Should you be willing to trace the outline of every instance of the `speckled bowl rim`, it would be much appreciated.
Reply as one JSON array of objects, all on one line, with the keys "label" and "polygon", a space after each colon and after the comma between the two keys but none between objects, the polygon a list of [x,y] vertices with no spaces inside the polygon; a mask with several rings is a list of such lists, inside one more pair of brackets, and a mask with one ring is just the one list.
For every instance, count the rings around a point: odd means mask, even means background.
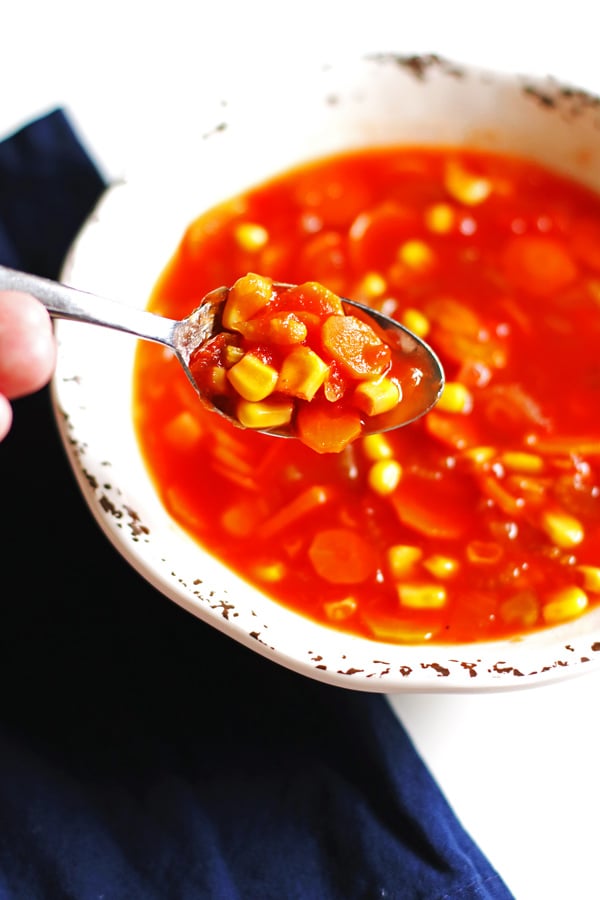
[{"label": "speckled bowl rim", "polygon": [[[225,181],[221,172],[236,159],[236,142],[251,125],[257,105],[242,94],[206,105],[183,143],[187,149],[158,181],[144,167],[107,191],[72,247],[64,266],[63,281],[142,307],[189,222],[205,208],[296,162],[349,146],[343,135],[345,118],[361,120],[359,143],[404,142],[466,143],[480,147],[526,153],[600,189],[600,105],[597,98],[552,80],[486,71],[433,56],[379,54],[316,67],[304,77],[302,94],[290,98],[290,86],[270,103],[282,102],[297,115],[305,103],[315,130],[301,147],[289,137],[257,163],[237,164]],[[514,640],[464,645],[394,645],[341,634],[288,611],[246,583],[199,547],[171,520],[160,503],[140,457],[133,429],[130,384],[136,341],[128,336],[64,321],[56,323],[58,363],[51,391],[58,429],[83,497],[104,534],[140,575],[171,600],[214,627],[273,661],[311,678],[350,689],[375,692],[440,691],[470,692],[511,689],[548,683],[593,671],[600,662],[600,610],[593,610],[575,622]],[[511,140],[502,122],[510,122]]]}]

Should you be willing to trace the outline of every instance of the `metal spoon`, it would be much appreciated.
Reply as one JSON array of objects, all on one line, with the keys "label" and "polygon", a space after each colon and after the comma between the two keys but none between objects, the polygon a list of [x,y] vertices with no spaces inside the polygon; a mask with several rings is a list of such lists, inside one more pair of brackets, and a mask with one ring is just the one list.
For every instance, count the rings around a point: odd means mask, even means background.
[{"label": "metal spoon", "polygon": [[[174,320],[59,283],[48,279],[0,266],[0,289],[24,291],[31,294],[43,303],[52,317],[93,324],[128,333],[140,338],[164,345],[173,351],[203,404],[241,427],[238,421],[228,416],[208,399],[198,387],[189,366],[192,353],[220,330],[220,312],[228,294],[228,287],[220,287],[206,294],[194,311],[183,320]],[[369,322],[394,352],[402,354],[418,375],[417,403],[400,404],[390,413],[371,417],[362,434],[376,433],[404,426],[420,417],[433,407],[441,394],[444,383],[444,373],[440,362],[433,350],[423,341],[395,320],[356,302],[343,298],[345,309]],[[264,433],[285,437],[294,437],[289,429],[270,429]]]}]

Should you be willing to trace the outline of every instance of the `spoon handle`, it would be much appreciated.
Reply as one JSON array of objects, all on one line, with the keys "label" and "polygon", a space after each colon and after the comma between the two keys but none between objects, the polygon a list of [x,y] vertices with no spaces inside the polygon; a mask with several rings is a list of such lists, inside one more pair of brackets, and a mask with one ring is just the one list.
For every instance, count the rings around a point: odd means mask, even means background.
[{"label": "spoon handle", "polygon": [[49,279],[0,266],[0,289],[22,291],[32,294],[44,305],[52,317],[66,319],[98,325],[132,334],[142,338],[173,347],[173,330],[177,323],[173,320],[121,303],[67,286]]}]

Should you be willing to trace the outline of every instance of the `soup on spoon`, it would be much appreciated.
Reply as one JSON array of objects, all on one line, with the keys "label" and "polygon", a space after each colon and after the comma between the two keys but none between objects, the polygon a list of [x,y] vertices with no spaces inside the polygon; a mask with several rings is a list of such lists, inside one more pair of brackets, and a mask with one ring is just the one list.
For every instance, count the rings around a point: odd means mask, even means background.
[{"label": "soup on spoon", "polygon": [[54,318],[64,318],[124,331],[168,347],[174,352],[203,403],[240,426],[282,437],[295,437],[319,453],[339,452],[357,437],[402,427],[430,410],[441,396],[445,375],[436,354],[427,344],[399,323],[365,306],[339,297],[318,282],[290,286],[250,272],[232,285],[209,292],[187,319],[174,320],[84,292],[54,281],[0,266],[0,288],[27,291],[39,299]]}]

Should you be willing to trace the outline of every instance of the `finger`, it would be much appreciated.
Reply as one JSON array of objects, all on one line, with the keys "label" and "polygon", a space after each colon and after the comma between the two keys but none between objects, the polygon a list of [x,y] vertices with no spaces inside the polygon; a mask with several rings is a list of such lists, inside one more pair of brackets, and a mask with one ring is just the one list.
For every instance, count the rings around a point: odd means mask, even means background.
[{"label": "finger", "polygon": [[0,440],[1,442],[8,433],[12,424],[13,415],[10,403],[4,395],[0,394]]},{"label": "finger", "polygon": [[41,303],[28,294],[12,291],[0,292],[0,392],[10,398],[15,398],[37,391],[48,382],[53,372],[56,360],[56,347],[50,317]]}]

